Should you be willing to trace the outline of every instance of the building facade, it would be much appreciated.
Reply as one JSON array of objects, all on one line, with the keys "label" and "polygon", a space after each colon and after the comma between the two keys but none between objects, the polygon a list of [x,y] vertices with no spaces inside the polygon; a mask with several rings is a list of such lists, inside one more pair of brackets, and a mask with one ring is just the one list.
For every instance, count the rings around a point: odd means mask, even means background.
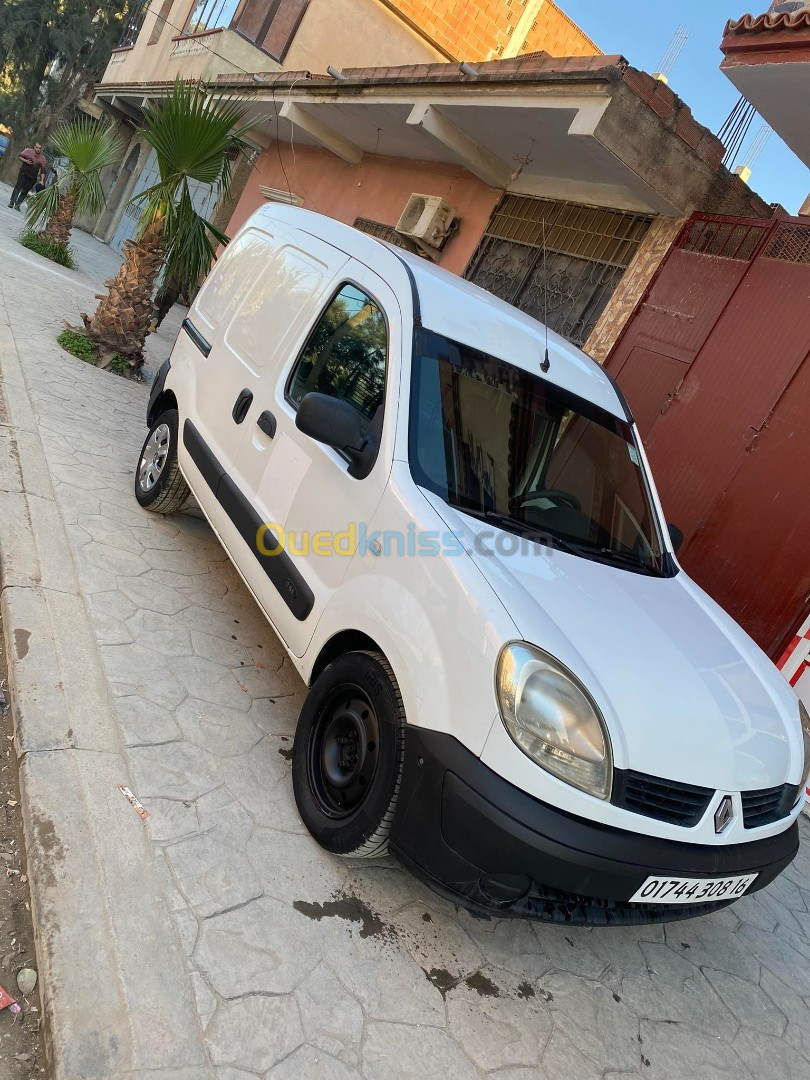
[{"label": "building facade", "polygon": [[246,76],[221,77],[218,84],[243,97],[267,143],[228,223],[231,236],[266,198],[292,201],[414,250],[420,246],[396,227],[412,195],[444,199],[456,216],[450,236],[431,256],[441,265],[506,299],[603,360],[686,218],[695,210],[769,218],[773,210],[722,165],[723,147],[666,85],[630,67],[622,57],[557,58],[535,54],[474,64],[465,74],[451,63],[344,70],[342,79],[306,78],[304,73],[277,73],[261,85]]},{"label": "building facade", "polygon": [[[551,0],[240,0],[143,0],[131,6],[129,18],[99,86],[97,100],[118,123],[127,145],[120,164],[103,178],[108,197],[107,208],[97,219],[78,223],[119,250],[136,229],[137,215],[126,207],[131,198],[155,179],[156,161],[137,133],[144,98],[179,77],[212,84],[222,77],[289,70],[324,74],[328,68],[421,64],[436,61],[469,61],[508,57],[539,50],[558,55],[594,55],[600,50]],[[201,187],[193,196],[201,212],[215,213],[212,193]],[[234,178],[238,195],[250,174],[250,167],[244,163]],[[216,214],[217,224],[226,225],[231,207],[227,205]]]}]

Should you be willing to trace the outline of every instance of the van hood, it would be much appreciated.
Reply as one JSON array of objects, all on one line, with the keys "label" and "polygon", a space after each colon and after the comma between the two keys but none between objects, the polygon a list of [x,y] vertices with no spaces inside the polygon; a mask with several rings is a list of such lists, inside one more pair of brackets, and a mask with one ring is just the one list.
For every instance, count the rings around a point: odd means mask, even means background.
[{"label": "van hood", "polygon": [[[610,730],[615,767],[730,792],[744,791],[800,782],[804,756],[797,702],[790,688],[769,659],[732,619],[682,571],[669,578],[647,576],[530,543],[476,521],[427,495],[450,527],[470,541],[471,557],[503,603],[524,640],[554,655],[580,679],[599,705]],[[494,537],[505,538],[497,546],[506,551],[521,544],[522,552],[493,554]]]}]

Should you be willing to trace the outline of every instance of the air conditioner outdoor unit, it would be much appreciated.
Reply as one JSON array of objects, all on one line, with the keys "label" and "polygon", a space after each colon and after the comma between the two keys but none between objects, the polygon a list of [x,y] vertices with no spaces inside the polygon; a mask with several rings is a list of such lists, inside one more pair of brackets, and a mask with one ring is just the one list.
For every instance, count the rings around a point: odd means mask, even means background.
[{"label": "air conditioner outdoor unit", "polygon": [[438,251],[450,235],[457,215],[455,208],[440,197],[414,193],[410,197],[396,227],[396,231],[415,240],[420,244]]}]

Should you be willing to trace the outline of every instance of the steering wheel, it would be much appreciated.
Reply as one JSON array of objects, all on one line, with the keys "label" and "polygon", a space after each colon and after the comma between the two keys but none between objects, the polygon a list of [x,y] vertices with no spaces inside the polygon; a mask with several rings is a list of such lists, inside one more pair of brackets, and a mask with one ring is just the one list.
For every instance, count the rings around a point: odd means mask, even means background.
[{"label": "steering wheel", "polygon": [[567,506],[574,510],[581,511],[582,507],[580,500],[571,493],[557,489],[539,489],[531,491],[523,501],[522,505],[525,506],[528,502],[542,498],[546,498],[560,506]]}]

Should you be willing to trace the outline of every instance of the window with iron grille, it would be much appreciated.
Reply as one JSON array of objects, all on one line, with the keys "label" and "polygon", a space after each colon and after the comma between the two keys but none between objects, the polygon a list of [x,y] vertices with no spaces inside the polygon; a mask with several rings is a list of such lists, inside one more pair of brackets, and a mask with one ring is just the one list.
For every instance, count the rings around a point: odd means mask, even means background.
[{"label": "window with iron grille", "polygon": [[184,33],[191,34],[219,28],[229,27],[239,6],[239,0],[199,0],[192,8],[186,23]]},{"label": "window with iron grille", "polygon": [[465,277],[548,325],[552,329],[581,347],[586,341],[650,228],[653,217],[565,202],[506,194],[494,213],[483,238],[466,271]]},{"label": "window with iron grille", "polygon": [[142,28],[144,20],[149,8],[150,0],[135,0],[129,6],[128,13],[117,48],[124,48],[134,46]]},{"label": "window with iron grille", "polygon": [[223,28],[231,29],[279,62],[283,59],[299,27],[310,0],[197,0],[191,10],[184,29],[187,34],[201,33],[208,30]]}]

